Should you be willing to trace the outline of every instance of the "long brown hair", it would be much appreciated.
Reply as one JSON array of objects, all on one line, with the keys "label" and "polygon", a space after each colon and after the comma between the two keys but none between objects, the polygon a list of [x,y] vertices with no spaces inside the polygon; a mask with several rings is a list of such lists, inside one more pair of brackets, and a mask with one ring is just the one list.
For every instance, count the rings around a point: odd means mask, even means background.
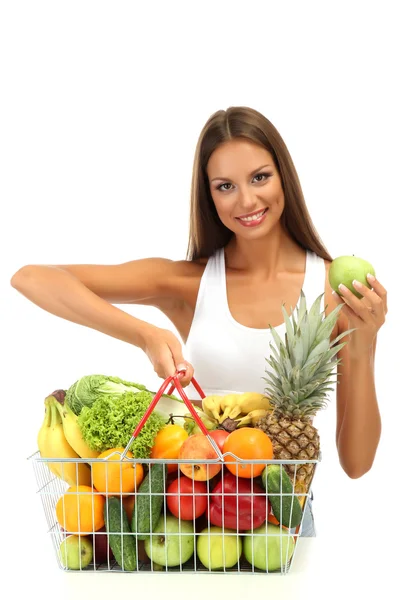
[{"label": "long brown hair", "polygon": [[191,261],[204,257],[208,258],[218,249],[225,246],[234,234],[219,219],[211,194],[206,170],[209,158],[215,149],[223,143],[238,138],[247,139],[265,148],[272,156],[280,176],[286,204],[281,219],[282,225],[295,242],[305,249],[311,250],[324,259],[332,261],[332,258],[323,244],[313,224],[306,205],[298,175],[288,150],[278,131],[268,119],[256,110],[246,107],[231,107],[226,110],[220,110],[211,115],[202,130],[196,147],[191,186],[191,198],[189,240],[186,259]]}]

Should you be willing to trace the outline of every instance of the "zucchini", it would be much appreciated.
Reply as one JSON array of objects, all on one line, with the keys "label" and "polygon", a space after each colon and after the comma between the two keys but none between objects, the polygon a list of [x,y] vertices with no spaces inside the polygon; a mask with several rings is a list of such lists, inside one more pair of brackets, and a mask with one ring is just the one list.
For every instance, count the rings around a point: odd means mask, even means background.
[{"label": "zucchini", "polygon": [[293,528],[300,524],[302,517],[302,508],[298,498],[294,493],[293,486],[291,481],[283,466],[277,465],[268,465],[262,475],[262,480],[264,487],[267,491],[268,498],[271,504],[273,513],[277,520],[283,525],[289,528]]},{"label": "zucchini", "polygon": [[132,516],[131,527],[132,532],[137,533],[138,540],[143,541],[151,537],[148,534],[153,532],[159,521],[164,501],[164,484],[166,477],[165,465],[160,463],[155,463],[150,466],[148,473],[142,482],[137,492]]},{"label": "zucchini", "polygon": [[124,570],[129,571],[137,570],[137,561],[135,537],[130,530],[128,517],[120,500],[116,497],[109,497],[104,506],[104,518],[106,529],[109,534],[109,544],[112,551],[117,562]]}]

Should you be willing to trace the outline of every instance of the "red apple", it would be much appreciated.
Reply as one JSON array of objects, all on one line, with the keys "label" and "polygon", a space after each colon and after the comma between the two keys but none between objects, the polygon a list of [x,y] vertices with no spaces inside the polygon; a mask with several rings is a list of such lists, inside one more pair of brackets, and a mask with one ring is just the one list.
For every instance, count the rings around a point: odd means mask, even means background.
[{"label": "red apple", "polygon": [[225,439],[231,434],[227,431],[223,429],[216,429],[209,432],[210,437],[212,437],[221,451],[222,454],[222,452]]},{"label": "red apple", "polygon": [[114,560],[114,556],[112,551],[108,543],[108,537],[105,526],[104,526],[93,534],[93,559],[98,563],[107,563],[109,558],[110,561]]}]

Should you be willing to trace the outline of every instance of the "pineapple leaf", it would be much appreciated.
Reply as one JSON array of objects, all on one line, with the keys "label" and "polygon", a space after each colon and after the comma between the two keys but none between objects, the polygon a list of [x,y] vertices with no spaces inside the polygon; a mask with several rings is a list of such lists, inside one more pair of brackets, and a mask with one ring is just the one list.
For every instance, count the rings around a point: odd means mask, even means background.
[{"label": "pineapple leaf", "polygon": [[293,343],[295,334],[293,326],[288,315],[286,311],[283,306],[282,310],[286,326],[286,331],[288,338],[289,348]]},{"label": "pineapple leaf", "polygon": [[301,289],[300,294],[300,298],[298,312],[298,325],[300,325],[303,319],[303,318],[307,311],[306,301],[306,297],[304,293],[303,289]]},{"label": "pineapple leaf", "polygon": [[321,354],[325,354],[329,349],[330,344],[329,343],[329,339],[324,338],[314,348],[309,355],[307,360],[305,364],[306,365],[315,357]]},{"label": "pineapple leaf", "polygon": [[270,325],[270,330],[273,338],[276,345],[279,350],[281,349],[281,346],[285,347],[285,345],[279,335],[274,328]]},{"label": "pineapple leaf", "polygon": [[338,341],[350,333],[356,330],[356,328],[353,328],[346,331],[345,331],[340,334],[333,340],[331,344],[332,346],[336,344],[337,340]]},{"label": "pineapple leaf", "polygon": [[332,332],[338,318],[342,305],[339,305],[320,323],[315,340],[314,345],[318,345],[323,338],[329,338]]}]

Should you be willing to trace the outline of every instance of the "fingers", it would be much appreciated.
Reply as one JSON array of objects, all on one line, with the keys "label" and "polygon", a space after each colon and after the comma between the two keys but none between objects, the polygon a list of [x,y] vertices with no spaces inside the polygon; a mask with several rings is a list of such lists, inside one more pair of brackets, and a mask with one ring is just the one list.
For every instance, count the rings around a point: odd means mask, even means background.
[{"label": "fingers", "polygon": [[[358,316],[354,311],[354,310],[347,305],[345,299],[340,296],[337,292],[333,291],[332,293],[333,297],[337,303],[338,304],[343,304],[341,311],[344,315],[353,320],[358,318]],[[350,294],[352,293],[348,290]]]},{"label": "fingers", "polygon": [[178,339],[174,336],[169,342],[169,346],[170,350],[171,350],[174,368],[173,373],[170,374],[175,376],[176,370],[180,371],[179,376],[179,380],[182,387],[186,387],[190,382],[192,378],[194,373],[194,369],[192,365],[184,359],[182,351],[182,347]]},{"label": "fingers", "polygon": [[368,274],[367,278],[370,285],[372,286],[373,290],[378,296],[382,301],[385,313],[386,315],[387,311],[387,291],[384,287],[374,276]]},{"label": "fingers", "polygon": [[[339,285],[339,289],[341,294],[341,299],[347,306],[342,309],[347,316],[356,316],[366,322],[371,322],[376,319],[380,322],[384,317],[384,306],[382,300],[375,291],[370,289],[366,286],[355,280],[352,282],[353,288],[363,296],[360,300],[352,291],[342,284]],[[347,310],[348,307],[351,311]]]}]

